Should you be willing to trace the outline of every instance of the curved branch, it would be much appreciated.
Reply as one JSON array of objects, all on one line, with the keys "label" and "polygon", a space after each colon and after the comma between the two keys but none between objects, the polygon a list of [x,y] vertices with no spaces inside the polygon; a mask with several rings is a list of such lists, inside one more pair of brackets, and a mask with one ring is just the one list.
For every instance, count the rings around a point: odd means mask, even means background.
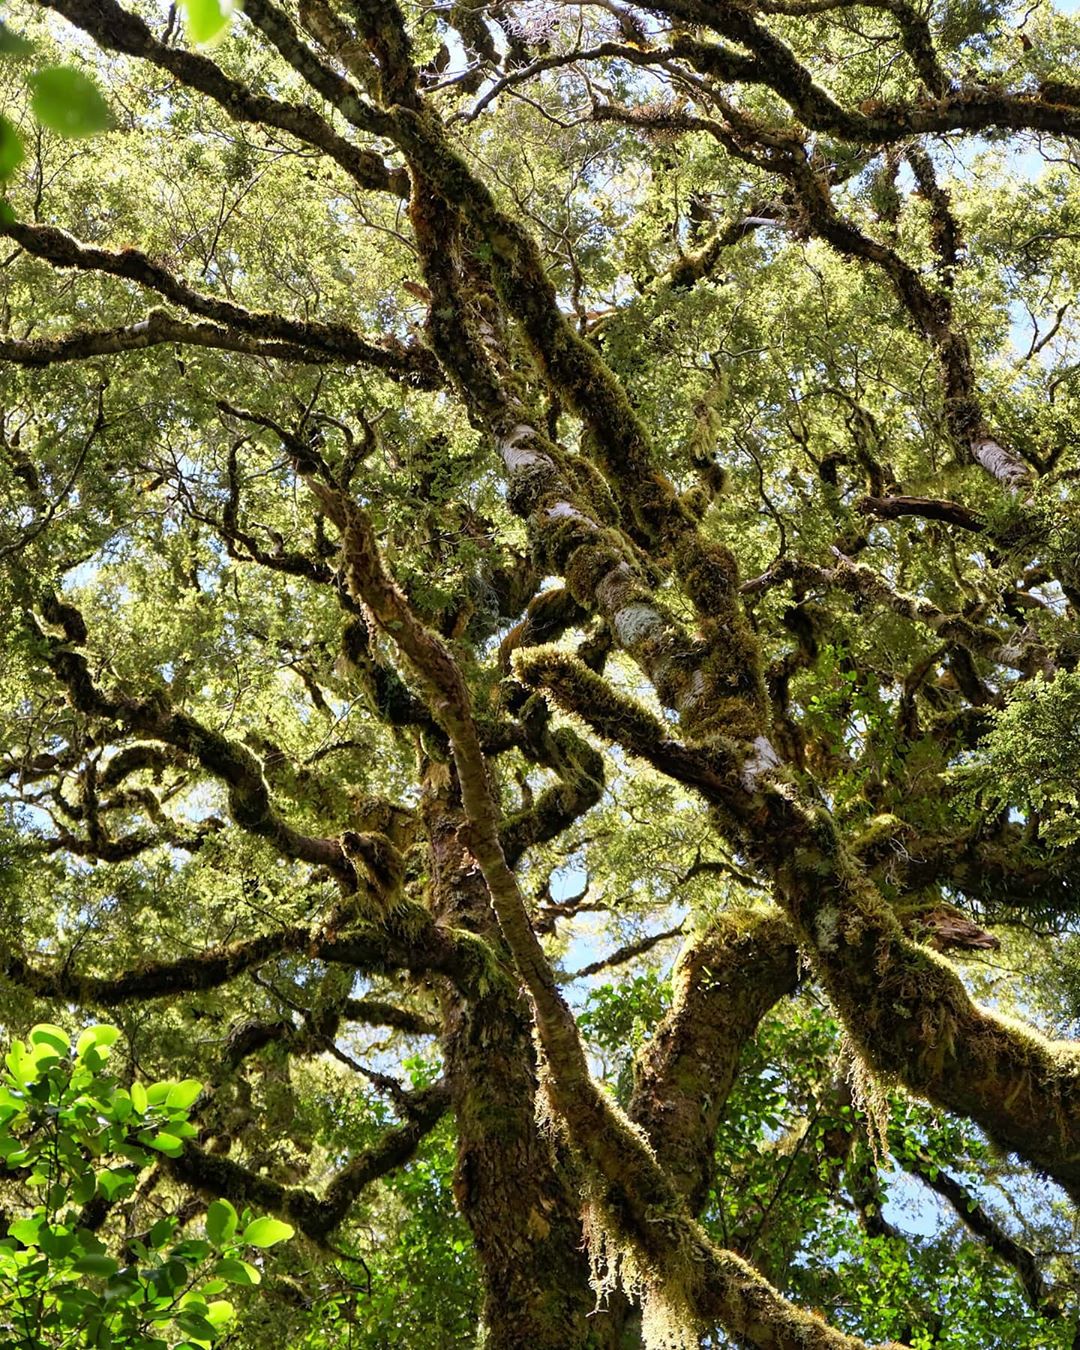
[{"label": "curved branch", "polygon": [[602,1181],[607,1222],[661,1280],[661,1287],[686,1301],[679,1311],[697,1325],[722,1325],[765,1350],[857,1350],[863,1344],[792,1306],[738,1256],[716,1249],[688,1215],[679,1194],[649,1148],[598,1087],[590,1073],[573,1015],[562,997],[530,921],[521,889],[503,854],[498,837],[499,810],[492,794],[485,756],[472,718],[470,696],[457,666],[444,644],[417,621],[404,596],[385,571],[368,518],[349,498],[312,481],[312,488],[342,531],[344,560],[351,588],[410,661],[427,690],[433,708],[451,740],[470,831],[470,846],[483,874],[499,924],[532,1001],[538,1034],[548,1063],[550,1094],[576,1148]]},{"label": "curved branch", "polygon": [[706,932],[686,945],[673,975],[673,1004],[636,1062],[634,1089],[628,1107],[629,1117],[644,1128],[654,1148],[693,1213],[699,1213],[707,1199],[713,1173],[716,1131],[734,1081],[740,1053],[769,1009],[797,986],[798,954],[791,927],[779,910],[739,909],[719,917]]},{"label": "curved branch", "polygon": [[[313,934],[309,925],[295,925],[172,960],[148,962],[115,976],[95,976],[72,970],[66,960],[53,968],[30,963],[21,953],[10,953],[0,959],[0,972],[39,998],[107,1008],[138,1001],[213,989],[283,953],[305,953],[313,959],[345,965],[370,974],[403,970],[416,974],[444,973],[466,990],[498,976],[492,961],[486,958],[476,939],[443,930],[421,907],[407,907],[398,916],[397,932],[389,925],[364,925],[343,933]],[[414,1034],[433,1034],[436,1028],[426,1020],[377,1000],[348,1000],[343,1016],[396,1027]]]},{"label": "curved branch", "polygon": [[23,340],[13,339],[0,340],[0,361],[30,367],[44,367],[53,364],[141,350],[168,342],[236,352],[259,357],[303,363],[324,364],[334,359],[328,355],[285,343],[263,342],[207,323],[193,324],[174,319],[163,310],[154,309],[146,318],[131,325],[98,330],[86,329],[76,330],[61,337]]},{"label": "curved branch", "polygon": [[37,0],[89,34],[100,47],[149,61],[177,78],[182,84],[197,90],[219,103],[233,119],[275,127],[318,149],[334,159],[359,186],[366,189],[386,191],[403,198],[409,194],[408,177],[402,170],[390,170],[376,152],[358,148],[335,133],[327,121],[312,109],[303,105],[287,103],[251,91],[247,86],[227,76],[219,66],[204,54],[185,51],[159,42],[142,19],[124,9],[114,0]]},{"label": "curved branch", "polygon": [[239,1205],[251,1204],[284,1215],[314,1242],[323,1242],[346,1218],[350,1209],[366,1187],[408,1162],[445,1114],[450,1106],[450,1091],[444,1079],[429,1088],[409,1094],[409,1119],[401,1125],[387,1129],[375,1144],[354,1157],[332,1176],[321,1197],[306,1188],[288,1187],[263,1176],[230,1159],[188,1145],[180,1156],[163,1164],[177,1180],[215,1196],[227,1198]]},{"label": "curved branch", "polygon": [[86,629],[77,610],[51,596],[46,599],[45,616],[65,629],[65,641],[49,635],[28,615],[28,624],[42,644],[46,662],[63,685],[73,706],[85,715],[102,718],[188,754],[227,786],[230,813],[238,826],[269,841],[284,856],[327,869],[347,892],[356,891],[357,876],[337,839],[305,835],[288,824],[275,810],[260,762],[246,745],[233,741],[173,707],[163,692],[152,698],[138,700],[125,694],[105,695],[93,681],[86,657],[77,649],[86,640]]},{"label": "curved branch", "polygon": [[170,961],[151,961],[118,976],[94,976],[72,971],[65,962],[56,969],[45,969],[28,963],[22,955],[10,954],[2,964],[6,977],[18,982],[39,998],[61,1000],[106,1008],[130,1002],[216,988],[284,951],[302,950],[310,943],[310,929],[297,925]]},{"label": "curved branch", "polygon": [[[300,319],[264,311],[250,310],[231,301],[200,292],[135,248],[113,251],[84,243],[58,227],[15,221],[0,221],[0,237],[9,237],[29,253],[57,267],[100,272],[134,282],[163,296],[171,303],[235,333],[245,334],[261,343],[278,343],[297,350],[298,354],[287,358],[310,362],[333,361],[368,365],[419,387],[436,387],[443,382],[440,369],[432,354],[418,344],[405,345],[390,337],[373,343],[348,325]],[[159,311],[159,322],[176,323]]]}]

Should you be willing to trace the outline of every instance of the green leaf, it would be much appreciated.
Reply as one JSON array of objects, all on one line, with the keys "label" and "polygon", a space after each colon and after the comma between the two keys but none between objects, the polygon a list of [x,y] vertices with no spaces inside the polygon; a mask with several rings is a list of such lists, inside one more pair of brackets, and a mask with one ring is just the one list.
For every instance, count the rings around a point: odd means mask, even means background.
[{"label": "green leaf", "polygon": [[73,1264],[73,1269],[78,1272],[96,1277],[108,1277],[114,1275],[119,1269],[119,1262],[105,1254],[97,1253],[92,1253],[81,1258]]},{"label": "green leaf", "polygon": [[76,1180],[71,1190],[71,1198],[73,1203],[77,1205],[84,1205],[92,1198],[97,1187],[97,1180],[95,1174],[89,1170]]},{"label": "green leaf", "polygon": [[212,1247],[210,1243],[200,1239],[188,1239],[175,1246],[171,1254],[174,1258],[182,1260],[190,1264],[197,1264],[212,1254]]},{"label": "green leaf", "polygon": [[34,47],[33,43],[0,21],[0,56],[8,58],[18,58],[26,55],[33,51]]},{"label": "green leaf", "polygon": [[199,1313],[187,1311],[181,1311],[175,1318],[176,1323],[188,1336],[202,1340],[213,1341],[217,1335],[216,1329]]},{"label": "green leaf", "polygon": [[[15,1155],[22,1155],[26,1149],[22,1140],[7,1136],[0,1138],[0,1159],[7,1162]],[[10,1165],[19,1165],[17,1160]]]},{"label": "green leaf", "polygon": [[25,1246],[36,1246],[38,1242],[38,1236],[42,1223],[41,1219],[26,1218],[17,1220],[9,1225],[9,1234]]},{"label": "green leaf", "polygon": [[66,1031],[59,1027],[52,1024],[37,1024],[30,1030],[28,1038],[30,1046],[37,1050],[41,1048],[45,1048],[61,1056],[66,1056],[70,1048],[70,1039]]},{"label": "green leaf", "polygon": [[147,1146],[169,1156],[178,1156],[183,1150],[183,1142],[174,1135],[164,1131],[160,1131],[151,1138],[144,1140]]},{"label": "green leaf", "polygon": [[76,1044],[76,1057],[82,1059],[88,1050],[93,1048],[98,1050],[102,1057],[106,1057],[109,1049],[120,1037],[120,1032],[118,1028],[105,1024],[98,1024],[85,1029],[80,1035]]},{"label": "green leaf", "polygon": [[135,1112],[140,1115],[145,1114],[148,1108],[148,1095],[145,1088],[141,1082],[136,1081],[132,1083],[130,1093]]},{"label": "green leaf", "polygon": [[16,129],[9,119],[0,114],[0,182],[10,178],[25,158],[25,153],[21,139]]},{"label": "green leaf", "polygon": [[120,1088],[116,1090],[108,1113],[113,1120],[122,1123],[133,1114],[134,1106],[131,1095],[124,1089]]},{"label": "green leaf", "polygon": [[226,1200],[219,1200],[212,1201],[207,1209],[206,1232],[212,1242],[220,1246],[230,1239],[237,1230],[238,1217],[234,1207]]},{"label": "green leaf", "polygon": [[233,1284],[244,1286],[255,1286],[261,1282],[261,1275],[257,1268],[249,1263],[235,1257],[225,1257],[216,1263],[214,1271],[217,1275]]},{"label": "green leaf", "polygon": [[147,1166],[150,1161],[149,1155],[142,1149],[126,1141],[118,1146],[117,1152],[127,1158],[139,1168]]},{"label": "green leaf", "polygon": [[186,1110],[195,1102],[202,1090],[202,1083],[192,1079],[185,1079],[171,1087],[165,1099],[165,1106],[171,1110]]},{"label": "green leaf", "polygon": [[187,1281],[188,1275],[187,1267],[182,1262],[175,1260],[169,1260],[151,1276],[154,1284],[170,1295],[174,1294],[176,1290],[181,1289]]},{"label": "green leaf", "polygon": [[133,1187],[135,1179],[131,1171],[124,1170],[111,1170],[103,1172],[97,1176],[97,1186],[99,1191],[107,1200],[112,1201],[127,1190]]},{"label": "green leaf", "polygon": [[233,1305],[227,1300],[216,1300],[209,1303],[206,1314],[206,1321],[219,1330],[234,1318],[235,1312]]},{"label": "green leaf", "polygon": [[183,8],[185,13],[188,36],[195,44],[210,44],[221,39],[227,32],[235,6],[227,0],[184,0]]},{"label": "green leaf", "polygon": [[54,1260],[61,1259],[69,1255],[75,1247],[77,1240],[74,1234],[67,1232],[62,1229],[54,1229],[44,1225],[39,1233],[39,1244],[42,1250]]},{"label": "green leaf", "polygon": [[254,1220],[244,1231],[240,1239],[244,1244],[260,1248],[266,1248],[293,1237],[295,1229],[288,1224],[271,1217],[263,1217]]},{"label": "green leaf", "polygon": [[43,126],[62,135],[75,138],[92,136],[109,129],[114,123],[111,111],[94,81],[74,67],[44,67],[28,78],[32,93],[31,105],[33,112]]},{"label": "green leaf", "polygon": [[170,1217],[166,1217],[157,1221],[151,1228],[148,1235],[150,1246],[155,1249],[160,1249],[170,1241],[176,1229],[176,1220]]}]

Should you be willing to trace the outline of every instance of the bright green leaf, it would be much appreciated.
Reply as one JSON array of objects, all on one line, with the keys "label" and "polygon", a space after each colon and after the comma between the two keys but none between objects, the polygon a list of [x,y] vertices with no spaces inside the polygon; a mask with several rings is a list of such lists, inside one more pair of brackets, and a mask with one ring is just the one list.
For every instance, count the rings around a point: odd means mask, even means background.
[{"label": "bright green leaf", "polygon": [[179,1138],[165,1131],[159,1131],[152,1137],[145,1140],[148,1147],[170,1156],[177,1156],[183,1151],[183,1143]]},{"label": "bright green leaf", "polygon": [[244,1244],[260,1248],[266,1248],[291,1238],[294,1234],[293,1226],[268,1216],[256,1219],[246,1228],[241,1236],[241,1240]]},{"label": "bright green leaf", "polygon": [[206,1314],[207,1321],[216,1328],[220,1329],[234,1318],[235,1312],[233,1305],[227,1300],[216,1300],[209,1303]]},{"label": "bright green leaf", "polygon": [[186,1079],[171,1087],[165,1099],[165,1106],[171,1110],[186,1110],[195,1102],[202,1090],[202,1083],[192,1079]]},{"label": "bright green leaf", "polygon": [[206,1229],[207,1235],[212,1242],[220,1246],[231,1238],[236,1231],[238,1222],[236,1210],[228,1200],[219,1199],[211,1202],[207,1210]]},{"label": "bright green leaf", "polygon": [[107,1056],[108,1050],[120,1037],[120,1032],[116,1027],[105,1024],[99,1024],[86,1028],[80,1035],[76,1043],[76,1056],[81,1059],[90,1048],[96,1048],[103,1056]]},{"label": "bright green leaf", "polygon": [[0,114],[0,182],[9,179],[25,158],[25,151],[20,137],[16,129],[9,119]]},{"label": "bright green leaf", "polygon": [[183,7],[185,14],[188,35],[192,42],[198,44],[211,44],[221,39],[227,32],[235,6],[228,0],[184,0]]},{"label": "bright green leaf", "polygon": [[255,1286],[261,1282],[261,1274],[255,1266],[238,1258],[226,1257],[217,1262],[214,1268],[215,1273],[233,1284],[244,1286]]},{"label": "bright green leaf", "polygon": [[99,1253],[93,1253],[85,1256],[76,1261],[72,1267],[76,1271],[96,1277],[107,1277],[116,1273],[119,1268],[119,1262],[109,1256]]},{"label": "bright green leaf", "polygon": [[32,94],[31,105],[34,113],[43,126],[64,136],[77,138],[91,136],[107,130],[114,124],[110,109],[94,81],[74,67],[44,67],[29,77]]},{"label": "bright green leaf", "polygon": [[52,1024],[38,1024],[33,1027],[29,1033],[28,1039],[31,1047],[35,1049],[45,1048],[55,1054],[63,1056],[67,1054],[70,1048],[70,1038],[65,1030]]}]

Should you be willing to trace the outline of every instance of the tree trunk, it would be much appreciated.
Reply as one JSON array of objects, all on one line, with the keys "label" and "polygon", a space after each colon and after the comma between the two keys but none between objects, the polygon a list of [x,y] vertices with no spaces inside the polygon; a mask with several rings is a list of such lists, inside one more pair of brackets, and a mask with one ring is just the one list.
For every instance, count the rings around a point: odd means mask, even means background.
[{"label": "tree trunk", "polygon": [[[550,1137],[538,1126],[536,1059],[527,1005],[522,995],[495,978],[491,992],[479,999],[466,999],[448,983],[442,997],[444,1026],[442,1043],[457,1129],[456,1201],[473,1234],[484,1287],[484,1321],[487,1350],[613,1348],[618,1343],[611,1317],[595,1310],[596,1297],[589,1284],[576,1191]],[[443,793],[429,801],[426,813],[433,866],[435,911],[439,920],[474,931],[501,952],[502,946],[481,873],[460,839],[461,815]]]}]

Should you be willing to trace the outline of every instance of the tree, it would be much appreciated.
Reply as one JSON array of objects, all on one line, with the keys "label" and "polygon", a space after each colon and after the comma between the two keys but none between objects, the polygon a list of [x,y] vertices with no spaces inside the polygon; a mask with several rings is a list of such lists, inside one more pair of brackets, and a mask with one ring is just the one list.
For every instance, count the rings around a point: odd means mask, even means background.
[{"label": "tree", "polygon": [[[174,1212],[196,1228],[213,1202],[272,1212],[298,1230],[236,1334],[238,1344],[452,1346],[580,1346],[951,1347],[1076,1345],[1075,1201],[1080,1190],[1080,954],[1076,934],[1079,537],[1076,383],[1078,22],[1044,4],[671,0],[651,4],[246,0],[243,11],[45,0],[9,16],[34,55],[4,58],[8,208],[3,220],[2,467],[5,1022],[115,1020],[134,1070],[206,1082],[193,1141],[164,1161],[136,1216],[104,1207],[102,1229]],[[26,60],[81,73],[111,108],[112,130],[69,141],[35,109]]]}]

